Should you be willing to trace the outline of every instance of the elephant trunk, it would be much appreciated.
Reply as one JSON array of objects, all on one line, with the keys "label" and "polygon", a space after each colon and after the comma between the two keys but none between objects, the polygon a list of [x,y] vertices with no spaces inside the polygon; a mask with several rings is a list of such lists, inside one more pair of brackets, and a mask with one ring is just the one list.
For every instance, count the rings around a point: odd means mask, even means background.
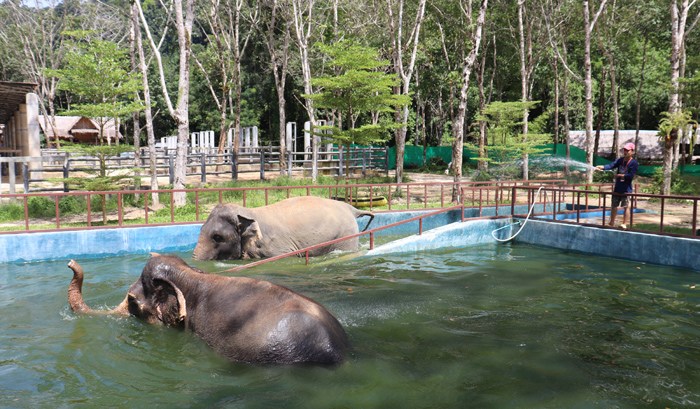
[{"label": "elephant trunk", "polygon": [[77,313],[98,314],[112,314],[129,315],[128,308],[128,302],[126,297],[115,309],[104,311],[96,311],[89,307],[84,301],[82,293],[82,288],[84,277],[84,272],[82,266],[74,260],[70,260],[68,266],[73,272],[73,277],[70,283],[68,291],[68,299],[71,310]]}]

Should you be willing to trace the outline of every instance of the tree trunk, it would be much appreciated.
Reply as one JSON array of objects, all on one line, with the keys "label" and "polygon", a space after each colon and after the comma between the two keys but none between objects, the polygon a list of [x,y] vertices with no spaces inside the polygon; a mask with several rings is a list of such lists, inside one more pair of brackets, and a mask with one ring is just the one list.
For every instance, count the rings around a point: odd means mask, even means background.
[{"label": "tree trunk", "polygon": [[[271,62],[277,96],[279,124],[280,166],[280,175],[287,175],[287,152],[292,150],[294,145],[292,140],[292,146],[287,146],[286,129],[286,100],[285,96],[286,78],[288,69],[290,36],[289,25],[288,21],[284,20],[279,23],[284,26],[283,33],[282,44],[278,46],[277,41],[278,35],[275,30],[278,24],[277,18],[280,7],[277,0],[273,0],[271,4],[271,16],[267,28],[267,46]],[[297,137],[293,134],[292,138]]]},{"label": "tree trunk", "polygon": [[617,87],[616,76],[616,71],[614,58],[611,55],[610,60],[610,78],[611,88],[610,90],[613,104],[613,141],[612,145],[613,157],[620,150],[619,143],[619,96],[619,92]]},{"label": "tree trunk", "polygon": [[[479,121],[479,131],[478,154],[479,159],[477,166],[478,171],[482,172],[487,170],[488,161],[486,161],[487,155],[486,145],[487,143],[487,122],[482,120],[483,121]],[[484,111],[486,104],[486,100],[484,88],[484,82],[486,59],[486,53],[483,52],[479,65],[479,69],[477,72],[477,80],[479,96],[479,107],[480,113]]]},{"label": "tree trunk", "polygon": [[454,182],[452,194],[452,201],[456,202],[460,201],[458,184],[461,180],[462,174],[462,157],[464,133],[464,125],[466,114],[468,91],[470,81],[470,77],[480,48],[483,26],[484,26],[488,0],[481,0],[479,14],[476,22],[476,26],[471,36],[471,40],[472,48],[464,60],[462,70],[462,82],[460,92],[458,109],[453,124],[453,132],[454,140],[452,148],[452,158],[454,174]]},{"label": "tree trunk", "polygon": [[179,74],[177,106],[173,116],[177,124],[178,131],[175,164],[175,175],[173,188],[177,191],[173,193],[175,207],[180,207],[186,204],[186,192],[176,192],[186,187],[186,176],[187,156],[189,144],[189,103],[191,40],[192,29],[194,14],[194,0],[186,0],[185,8],[183,16],[182,0],[174,0],[175,12],[178,37],[180,61],[179,66]]},{"label": "tree trunk", "polygon": [[584,64],[585,112],[586,148],[586,157],[588,166],[586,174],[586,179],[588,183],[592,183],[593,169],[594,146],[593,141],[593,103],[592,80],[591,57],[591,36],[597,20],[604,9],[607,0],[603,0],[596,15],[591,19],[588,0],[583,0],[584,27],[585,29]]},{"label": "tree trunk", "polygon": [[598,112],[597,121],[594,128],[595,129],[594,142],[594,147],[593,149],[594,155],[597,155],[599,151],[599,147],[600,137],[605,111],[605,87],[607,70],[603,69],[601,73],[601,78],[599,82],[598,108]]},{"label": "tree trunk", "polygon": [[[526,62],[527,59],[525,43],[526,43],[524,25],[524,6],[525,0],[518,0],[518,17],[519,39],[520,66],[521,82],[521,101],[526,104],[529,100],[528,89],[528,81],[529,83],[528,72]],[[527,142],[528,126],[529,109],[524,106],[523,113],[522,133],[523,143]],[[526,150],[522,156],[522,176],[523,180],[528,180],[529,176],[529,156]]]},{"label": "tree trunk", "polygon": [[560,118],[560,82],[561,84],[560,77],[558,66],[558,62],[556,58],[553,59],[554,81],[554,129],[553,140],[555,153],[560,140],[560,126],[559,122]]},{"label": "tree trunk", "polygon": [[[685,26],[689,4],[689,0],[681,0],[681,9],[678,8],[678,0],[672,0],[670,5],[671,23],[672,27],[671,36],[671,54],[670,58],[671,68],[671,91],[669,97],[669,107],[668,112],[674,114],[680,111],[680,64],[682,44],[685,30]],[[673,166],[673,150],[675,145],[675,141],[678,136],[677,128],[670,133],[671,137],[665,139],[664,145],[663,166],[663,182],[661,190],[661,195],[667,195],[671,193],[671,183]]]},{"label": "tree trunk", "polygon": [[[404,0],[387,0],[387,4],[389,19],[390,36],[392,45],[392,60],[394,69],[401,81],[401,86],[395,88],[397,94],[405,95],[409,95],[410,89],[410,85],[417,56],[420,33],[426,5],[426,0],[420,0],[415,20],[415,24],[411,31],[411,36],[404,44],[403,31]],[[396,115],[397,120],[403,125],[395,131],[396,153],[396,182],[401,183],[403,176],[403,170],[404,164],[403,157],[405,148],[409,111],[408,104],[400,109],[400,115]],[[404,65],[403,50],[411,43],[412,50],[409,61],[407,66]]]},{"label": "tree trunk", "polygon": [[[313,94],[313,88],[311,82],[311,68],[309,59],[308,50],[312,27],[313,23],[312,18],[312,12],[314,8],[314,0],[306,0],[306,11],[302,7],[304,1],[300,0],[293,0],[294,25],[300,56],[300,61],[302,70],[304,89],[305,93],[309,95]],[[318,178],[318,150],[317,137],[314,135],[316,124],[315,114],[313,100],[309,98],[305,98],[305,106],[309,120],[310,125],[312,153],[312,182],[316,182]]]},{"label": "tree trunk", "polygon": [[636,104],[635,127],[635,140],[634,142],[636,147],[639,147],[639,133],[640,129],[641,107],[641,99],[644,82],[645,70],[647,59],[647,53],[648,37],[649,36],[645,35],[643,48],[642,63],[640,70],[639,83],[636,94],[636,99],[635,106]]},{"label": "tree trunk", "polygon": [[146,65],[146,60],[142,42],[140,25],[138,21],[138,9],[134,4],[134,18],[134,22],[136,45],[136,49],[138,53],[139,69],[141,74],[145,107],[144,111],[146,124],[146,130],[148,143],[150,176],[151,202],[151,206],[158,208],[160,205],[159,196],[157,192],[159,188],[157,176],[157,153],[155,145],[155,137],[153,123],[151,104],[151,97],[148,79],[148,69]]},{"label": "tree trunk", "polygon": [[[174,190],[184,189],[186,181],[186,165],[189,137],[189,104],[190,70],[189,66],[191,51],[191,37],[194,14],[194,0],[187,0],[183,16],[182,0],[174,0],[175,22],[178,34],[179,52],[179,75],[177,104],[174,108],[168,92],[160,51],[153,40],[139,1],[135,2],[139,10],[139,15],[158,64],[161,85],[165,103],[171,116],[175,121],[178,129],[174,176]],[[178,207],[183,206],[186,202],[186,195],[184,191],[173,192],[174,205]]]}]

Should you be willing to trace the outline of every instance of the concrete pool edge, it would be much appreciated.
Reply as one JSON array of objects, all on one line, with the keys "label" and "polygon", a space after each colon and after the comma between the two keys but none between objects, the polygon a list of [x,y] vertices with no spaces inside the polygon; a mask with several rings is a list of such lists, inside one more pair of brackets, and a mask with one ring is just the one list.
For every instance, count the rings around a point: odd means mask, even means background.
[{"label": "concrete pool edge", "polygon": [[95,258],[132,253],[167,252],[191,250],[195,244],[202,224],[181,225],[70,231],[62,231],[39,233],[21,233],[9,235],[0,235],[0,263],[45,261],[61,259],[80,258]]},{"label": "concrete pool edge", "polygon": [[[699,271],[698,256],[700,256],[700,240],[678,237],[665,236],[563,223],[555,223],[530,219],[513,241],[517,242],[565,250],[648,263],[678,267]],[[491,234],[494,230],[504,227],[498,234],[499,239],[505,239],[519,231],[519,225],[512,225],[511,219],[469,220],[462,223],[454,223],[417,235],[411,236],[385,244],[367,252],[366,257],[384,254],[416,252],[422,250],[450,247],[456,248],[496,242]]]},{"label": "concrete pool edge", "polygon": [[[134,253],[191,251],[195,246],[202,224],[181,225],[32,233],[23,233],[0,235],[0,263],[21,263],[76,258],[97,258]],[[700,240],[678,237],[665,236],[530,219],[514,241],[547,247],[663,265],[676,266],[698,271],[700,267],[697,261],[700,254]],[[397,234],[409,236],[377,247],[364,256],[393,253],[410,252],[448,247],[460,247],[495,242],[491,234],[494,230],[511,224],[511,218],[468,220],[460,224],[459,210],[426,219],[423,225],[424,231],[422,235],[417,235],[418,221],[409,223],[382,234]],[[378,213],[371,227],[375,228],[426,213],[427,211]],[[499,230],[498,238],[506,238],[518,231],[518,225]],[[357,223],[363,229],[366,221],[361,218]]]}]

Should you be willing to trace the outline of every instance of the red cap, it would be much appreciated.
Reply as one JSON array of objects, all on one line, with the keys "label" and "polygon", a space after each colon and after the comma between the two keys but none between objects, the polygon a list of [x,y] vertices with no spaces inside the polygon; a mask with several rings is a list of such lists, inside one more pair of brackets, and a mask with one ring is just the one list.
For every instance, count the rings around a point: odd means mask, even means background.
[{"label": "red cap", "polygon": [[623,148],[625,150],[632,151],[630,150],[635,150],[635,146],[634,143],[628,142],[630,143],[626,143]]}]

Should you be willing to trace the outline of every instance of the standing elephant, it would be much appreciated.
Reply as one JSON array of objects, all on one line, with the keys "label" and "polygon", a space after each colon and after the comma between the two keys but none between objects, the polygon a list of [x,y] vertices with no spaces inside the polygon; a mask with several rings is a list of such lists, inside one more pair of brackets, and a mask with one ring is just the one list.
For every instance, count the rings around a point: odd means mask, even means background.
[{"label": "standing elephant", "polygon": [[[302,363],[334,365],[342,362],[348,345],[346,333],[337,319],[318,303],[287,288],[264,281],[242,277],[230,277],[208,274],[190,266],[178,256],[153,254],[145,266],[140,277],[130,288],[124,301],[115,309],[98,313],[132,315],[151,323],[191,330],[217,352],[232,361],[259,364],[289,364]],[[97,313],[84,303],[82,294],[83,268],[72,259],[68,265],[73,271],[73,278],[69,287],[68,296],[71,309],[77,313]]]},{"label": "standing elephant", "polygon": [[[196,260],[265,258],[283,254],[350,235],[358,233],[357,217],[370,216],[366,229],[374,218],[374,213],[358,210],[345,202],[310,196],[290,198],[268,206],[256,208],[247,208],[234,204],[221,204],[214,208],[201,230],[193,255]],[[359,247],[358,237],[311,251],[310,256],[323,255],[335,250],[356,251]]]}]

